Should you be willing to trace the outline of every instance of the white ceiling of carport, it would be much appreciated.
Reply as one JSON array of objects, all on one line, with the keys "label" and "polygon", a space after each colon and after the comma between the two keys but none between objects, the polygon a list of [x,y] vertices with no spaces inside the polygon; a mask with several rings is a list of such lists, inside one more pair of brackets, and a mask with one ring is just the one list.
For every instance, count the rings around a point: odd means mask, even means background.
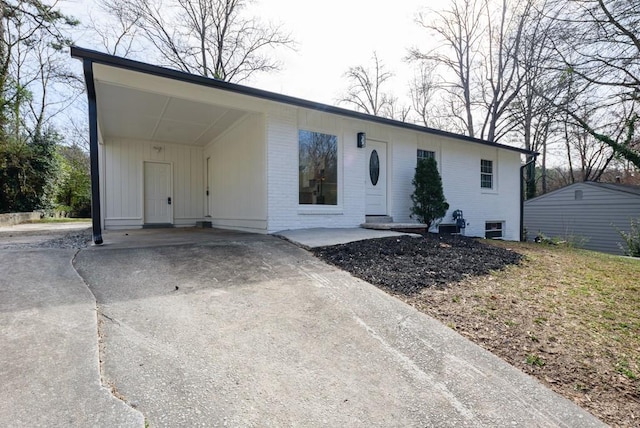
[{"label": "white ceiling of carport", "polygon": [[246,112],[225,107],[130,88],[111,83],[96,81],[96,94],[98,109],[98,117],[101,131],[104,137],[124,138],[160,142],[198,145],[202,146],[214,140],[241,118]]}]

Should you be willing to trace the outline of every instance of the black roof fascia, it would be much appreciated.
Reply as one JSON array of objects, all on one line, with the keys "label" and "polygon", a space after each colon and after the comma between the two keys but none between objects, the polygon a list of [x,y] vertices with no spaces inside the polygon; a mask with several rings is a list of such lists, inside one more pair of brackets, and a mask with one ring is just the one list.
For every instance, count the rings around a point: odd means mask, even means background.
[{"label": "black roof fascia", "polygon": [[196,84],[295,106],[316,110],[347,117],[440,136],[462,140],[469,142],[509,150],[530,156],[539,155],[536,152],[480,139],[405,122],[367,114],[325,104],[285,95],[246,86],[166,68],[145,63],[71,45],[71,57],[86,60],[101,64],[144,73],[179,81]]}]

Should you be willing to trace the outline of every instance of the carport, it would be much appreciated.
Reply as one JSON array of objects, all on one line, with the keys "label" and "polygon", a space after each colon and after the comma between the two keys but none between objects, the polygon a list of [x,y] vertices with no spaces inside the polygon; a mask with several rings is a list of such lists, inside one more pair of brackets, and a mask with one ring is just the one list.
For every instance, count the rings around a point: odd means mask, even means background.
[{"label": "carport", "polygon": [[263,114],[252,110],[248,97],[230,95],[221,81],[219,87],[211,87],[212,79],[203,79],[181,72],[157,68],[133,61],[112,57],[107,62],[104,55],[73,47],[72,55],[83,60],[89,100],[90,138],[94,242],[102,243],[101,229],[136,228],[150,226],[192,226],[203,220],[213,221],[217,226],[262,231],[266,228],[266,212],[265,129]]}]

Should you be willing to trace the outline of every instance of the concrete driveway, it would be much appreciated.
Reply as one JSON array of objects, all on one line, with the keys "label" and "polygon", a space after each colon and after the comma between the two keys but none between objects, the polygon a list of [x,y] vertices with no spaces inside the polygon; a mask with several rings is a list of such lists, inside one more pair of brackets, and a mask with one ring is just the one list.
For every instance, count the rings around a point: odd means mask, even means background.
[{"label": "concrete driveway", "polygon": [[[74,255],[68,251],[0,251],[2,270],[18,257],[25,269],[0,278],[0,290],[24,294],[20,300],[40,302],[13,309],[19,302],[0,306],[0,385],[16,370],[22,370],[21,379],[14,376],[11,390],[26,390],[15,398],[6,386],[1,386],[0,426],[141,426],[145,419],[150,426],[421,426],[602,426],[598,420],[529,377],[435,321],[371,285],[327,265],[295,245],[271,236],[194,229],[190,230],[148,230],[106,233],[104,246],[87,248]],[[45,306],[52,318],[42,321],[52,333],[69,340],[77,336],[83,339],[73,346],[58,342],[59,350],[50,360],[41,355],[32,368],[18,366],[21,322],[39,316]],[[75,383],[58,385],[68,393],[58,400],[54,382],[35,396],[28,391],[58,375],[54,368],[65,359],[85,368]],[[42,414],[34,425],[28,416],[50,404],[71,410]],[[37,297],[50,276],[58,278],[48,294]],[[26,283],[15,284],[39,270],[46,272]],[[55,362],[50,372],[39,372],[49,361]],[[75,325],[65,319],[82,313]],[[70,268],[70,259],[86,286]],[[39,353],[36,344],[23,353]],[[55,295],[58,288],[67,290],[61,295]],[[6,342],[14,347],[7,354]]]}]

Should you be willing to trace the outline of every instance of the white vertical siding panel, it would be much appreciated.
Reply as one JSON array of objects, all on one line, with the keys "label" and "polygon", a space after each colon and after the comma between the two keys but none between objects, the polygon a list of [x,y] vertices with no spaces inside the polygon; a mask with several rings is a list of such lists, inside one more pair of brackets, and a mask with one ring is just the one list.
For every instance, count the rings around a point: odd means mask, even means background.
[{"label": "white vertical siding panel", "polygon": [[[196,177],[201,177],[203,170],[201,163],[203,148],[192,146],[131,140],[113,139],[106,142],[104,146],[105,158],[105,173],[103,179],[105,183],[105,227],[131,227],[140,226],[143,222],[143,161],[154,161],[167,162],[173,164],[173,185],[174,223],[179,225],[192,224],[203,215],[202,203],[192,196],[203,192],[203,182]],[[155,150],[154,146],[161,147],[161,150]]]},{"label": "white vertical siding panel", "polygon": [[167,152],[168,158],[173,160],[173,194],[174,214],[174,218],[185,218],[185,206],[187,202],[187,187],[184,178],[185,173],[184,154],[184,150],[177,151],[172,148],[174,147],[168,147]]},{"label": "white vertical siding panel", "polygon": [[211,167],[211,180],[210,193],[211,207],[210,212],[212,223],[219,227],[229,227],[260,232],[266,232],[267,214],[267,189],[265,167],[265,128],[263,116],[258,114],[253,114],[247,116],[217,140],[208,145],[198,164],[203,165],[202,158],[210,157]]}]

